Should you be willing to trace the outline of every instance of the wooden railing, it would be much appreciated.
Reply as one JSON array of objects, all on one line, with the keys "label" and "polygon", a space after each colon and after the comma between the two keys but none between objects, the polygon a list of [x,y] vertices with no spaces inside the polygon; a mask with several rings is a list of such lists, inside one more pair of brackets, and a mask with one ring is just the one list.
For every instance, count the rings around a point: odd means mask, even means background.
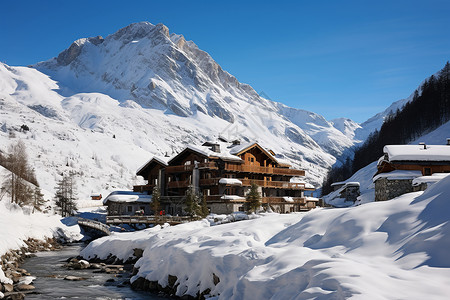
[{"label": "wooden railing", "polygon": [[[291,204],[305,204],[307,203],[304,197],[289,197],[293,200],[292,202],[288,201],[286,201],[284,197],[261,197],[261,203],[265,203],[274,204],[278,203]],[[235,200],[230,199],[226,200],[222,198],[225,195],[209,195],[211,196],[207,196],[206,201],[208,202],[229,201],[246,202],[245,197],[246,196],[242,196],[243,199],[239,199]]]},{"label": "wooden railing", "polygon": [[[187,165],[167,166],[165,169],[166,174],[167,173],[178,173],[189,172],[193,170],[195,166],[194,164],[189,164],[191,165]],[[218,169],[216,163],[214,162],[208,162],[206,163],[199,163],[198,166],[199,169]]]},{"label": "wooden railing", "polygon": [[[186,180],[182,181],[172,181],[168,183],[168,188],[183,188],[188,187],[192,184],[190,180]],[[201,179],[199,180],[199,184],[200,186],[217,185],[220,179],[221,178],[211,178],[207,179]]]},{"label": "wooden railing", "polygon": [[182,181],[172,181],[168,183],[168,188],[185,188],[190,186],[188,185],[192,185],[191,184],[190,180],[186,180]]},{"label": "wooden railing", "polygon": [[243,186],[249,186],[253,183],[254,183],[261,187],[271,188],[292,189],[296,189],[300,190],[305,188],[305,184],[303,183],[296,183],[281,181],[267,181],[263,180],[243,179],[239,179],[242,183]]},{"label": "wooden railing", "polygon": [[238,165],[226,163],[225,166],[225,170],[230,171],[238,172],[259,173],[279,175],[305,176],[305,171],[303,170],[292,169],[286,168],[266,167],[247,165]]},{"label": "wooden railing", "polygon": [[168,223],[172,225],[177,224],[198,220],[198,218],[189,216],[133,216],[121,215],[119,216],[107,216],[106,224],[161,224]]},{"label": "wooden railing", "polygon": [[303,197],[290,197],[292,200],[292,202],[288,201],[286,201],[284,197],[262,197],[261,200],[262,203],[266,203],[273,204],[277,203],[296,204],[305,204],[305,198]]}]

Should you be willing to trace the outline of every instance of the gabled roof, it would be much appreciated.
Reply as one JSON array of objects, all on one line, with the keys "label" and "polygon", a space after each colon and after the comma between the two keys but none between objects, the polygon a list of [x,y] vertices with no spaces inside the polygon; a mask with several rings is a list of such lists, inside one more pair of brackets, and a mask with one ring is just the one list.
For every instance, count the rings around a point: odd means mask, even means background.
[{"label": "gabled roof", "polygon": [[423,145],[386,145],[383,149],[384,153],[388,154],[390,162],[395,161],[446,161],[450,162],[450,145],[426,145],[426,147]]},{"label": "gabled roof", "polygon": [[231,147],[230,153],[237,156],[240,155],[249,150],[252,148],[256,147],[262,151],[265,154],[272,160],[278,164],[280,164],[276,158],[267,150],[260,146],[258,143],[254,142],[253,143],[249,143],[241,145],[238,145],[232,148]]},{"label": "gabled roof", "polygon": [[[169,165],[180,156],[188,151],[194,152],[206,158],[219,158],[224,160],[233,161],[243,161],[238,156],[231,154],[229,149],[226,147],[230,144],[219,142],[206,142],[201,146],[189,145],[178,154],[169,160],[168,163]],[[220,145],[220,152],[216,152],[212,150],[208,147],[214,144]]]},{"label": "gabled roof", "polygon": [[147,173],[147,169],[149,168],[151,164],[155,163],[160,165],[163,167],[164,167],[168,166],[167,162],[162,158],[155,156],[154,156],[140,168],[138,170],[136,173],[137,175],[144,176],[145,178],[145,173]]}]

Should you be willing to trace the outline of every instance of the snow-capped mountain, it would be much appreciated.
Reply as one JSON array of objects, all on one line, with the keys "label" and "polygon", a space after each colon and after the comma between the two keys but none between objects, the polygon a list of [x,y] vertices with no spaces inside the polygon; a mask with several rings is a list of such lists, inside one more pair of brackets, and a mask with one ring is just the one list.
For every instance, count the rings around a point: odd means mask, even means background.
[{"label": "snow-capped mountain", "polygon": [[27,146],[42,186],[51,191],[59,174],[65,169],[72,169],[80,174],[80,189],[85,198],[88,193],[132,186],[134,172],[153,155],[172,155],[190,143],[198,143],[220,136],[245,140],[256,140],[291,162],[294,166],[306,169],[308,181],[318,186],[327,170],[341,153],[359,141],[337,129],[320,115],[286,106],[260,97],[249,85],[241,83],[217,64],[208,54],[180,35],[170,34],[166,26],[143,22],[130,25],[105,38],[100,37],[79,39],[55,58],[37,64],[31,68],[0,65],[0,94],[2,109],[0,138],[2,150],[6,149],[11,132],[25,124],[32,128],[30,132],[16,132],[16,136],[28,140]]},{"label": "snow-capped mountain", "polygon": [[[71,170],[79,174],[79,195],[85,200],[90,192],[106,192],[120,188],[129,188],[138,180],[134,177],[135,171],[153,155],[173,155],[187,144],[197,144],[220,136],[246,141],[255,140],[274,151],[293,165],[306,170],[307,180],[319,187],[327,170],[344,152],[365,139],[372,129],[366,130],[351,120],[341,119],[330,121],[315,113],[291,107],[260,97],[251,86],[241,83],[217,64],[208,53],[201,50],[191,41],[186,41],[182,35],[170,34],[166,26],[143,22],[130,25],[105,38],[99,37],[79,39],[56,57],[29,67],[11,67],[0,63],[0,141],[0,150],[5,151],[10,142],[17,138],[26,139],[30,157],[42,187],[51,193],[61,172]],[[22,123],[31,127],[30,132],[17,132]]]},{"label": "snow-capped mountain", "polygon": [[[143,107],[162,110],[167,114],[173,114],[184,117],[195,117],[198,113],[221,119],[243,128],[254,127],[253,131],[257,131],[264,127],[276,135],[286,135],[295,142],[300,142],[309,147],[315,147],[314,142],[333,155],[339,155],[346,148],[354,144],[354,140],[338,132],[323,117],[313,113],[287,107],[281,104],[260,97],[251,86],[239,82],[236,78],[225,71],[213,60],[209,54],[201,50],[191,41],[186,41],[182,35],[170,34],[168,28],[162,24],[154,25],[146,22],[132,24],[105,38],[97,37],[77,40],[66,50],[51,60],[37,64],[35,67],[58,81],[63,87],[67,94],[83,92],[102,92],[122,102],[131,99]],[[280,129],[273,125],[275,118],[285,123]],[[308,139],[308,134],[313,140]],[[292,126],[291,122],[298,126]]]}]

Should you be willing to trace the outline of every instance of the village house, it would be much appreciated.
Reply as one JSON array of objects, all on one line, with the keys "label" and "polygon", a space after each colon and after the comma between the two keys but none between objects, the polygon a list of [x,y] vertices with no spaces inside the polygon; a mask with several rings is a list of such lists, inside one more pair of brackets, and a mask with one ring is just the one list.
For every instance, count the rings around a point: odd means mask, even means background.
[{"label": "village house", "polygon": [[[378,171],[373,178],[375,185],[375,201],[382,201],[391,199],[406,193],[426,187],[426,184],[419,187],[413,188],[413,180],[420,177],[429,177],[438,173],[450,173],[450,139],[447,139],[447,145],[427,145],[423,142],[418,145],[386,145],[383,149],[384,154],[379,160],[377,166]],[[428,180],[423,178],[420,183],[432,182],[435,180]],[[419,186],[419,181],[416,181],[416,186]]]},{"label": "village house", "polygon": [[134,191],[151,194],[155,186],[159,187],[161,196],[161,207],[167,213],[173,215],[182,215],[187,191],[190,187],[198,194],[206,198],[206,202],[210,212],[219,214],[245,210],[246,197],[252,183],[256,184],[261,197],[262,205],[275,211],[284,213],[289,212],[308,210],[315,207],[318,199],[304,196],[304,191],[315,191],[314,187],[299,178],[305,176],[305,171],[290,168],[290,165],[278,158],[273,151],[264,148],[257,143],[250,143],[242,144],[238,141],[228,142],[220,138],[220,141],[206,142],[200,146],[190,145],[173,157],[165,159],[154,157],[138,170],[137,174],[147,180],[147,184],[134,186]]},{"label": "village house", "polygon": [[103,203],[107,208],[107,212],[108,216],[138,215],[149,215],[152,213],[150,209],[151,196],[145,193],[140,193],[129,191],[114,191],[107,196],[103,201]]}]

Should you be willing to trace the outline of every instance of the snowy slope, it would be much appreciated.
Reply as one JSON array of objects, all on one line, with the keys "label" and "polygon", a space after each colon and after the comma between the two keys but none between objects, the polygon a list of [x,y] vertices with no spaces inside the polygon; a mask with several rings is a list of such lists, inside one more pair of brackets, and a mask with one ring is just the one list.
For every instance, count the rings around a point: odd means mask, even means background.
[{"label": "snowy slope", "polygon": [[[140,268],[137,275],[152,281],[157,281],[163,286],[167,285],[168,275],[177,276],[177,295],[189,294],[194,295],[207,289],[219,299],[379,299],[447,299],[450,291],[450,263],[446,250],[450,245],[450,218],[447,212],[450,208],[450,176],[424,192],[410,193],[390,201],[370,203],[356,207],[340,209],[316,209],[308,213],[283,215],[273,214],[257,219],[210,227],[208,222],[201,221],[165,228],[157,227],[136,233],[119,234],[93,241],[81,254],[86,258],[98,257],[105,258],[111,253],[122,259],[132,257],[134,248],[145,249],[143,256],[135,265]],[[221,280],[216,286],[213,282],[213,273]]]},{"label": "snowy slope", "polygon": [[[52,191],[62,171],[77,172],[80,198],[87,199],[91,192],[106,194],[113,189],[130,187],[136,182],[135,171],[153,155],[174,155],[187,144],[197,144],[220,135],[229,138],[239,138],[244,141],[255,140],[290,161],[293,166],[307,170],[307,181],[319,186],[327,169],[335,163],[337,157],[358,141],[337,129],[320,115],[286,106],[260,97],[249,85],[243,84],[224,70],[206,53],[180,35],[170,34],[165,26],[143,22],[130,25],[105,38],[98,37],[78,40],[56,58],[36,64],[35,68],[15,67],[0,64],[0,149],[5,150],[10,142],[10,131],[15,131],[17,138],[25,139],[38,180],[44,189]],[[24,123],[32,130],[25,134],[16,131]]]}]

